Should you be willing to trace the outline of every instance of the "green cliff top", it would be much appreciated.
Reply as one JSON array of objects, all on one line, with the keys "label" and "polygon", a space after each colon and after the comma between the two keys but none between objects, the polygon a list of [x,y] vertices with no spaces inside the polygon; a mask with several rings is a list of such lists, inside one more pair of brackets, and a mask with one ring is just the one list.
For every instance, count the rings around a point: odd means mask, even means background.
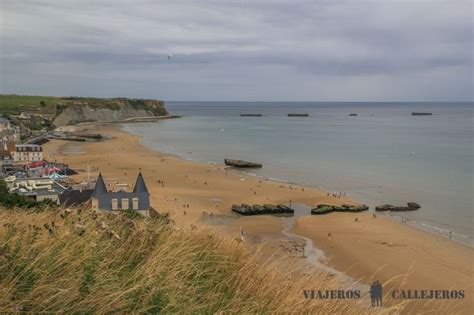
[{"label": "green cliff top", "polygon": [[30,114],[40,114],[53,117],[65,108],[72,106],[90,106],[96,108],[108,108],[114,110],[119,110],[123,105],[127,105],[131,106],[135,109],[141,109],[151,111],[156,115],[160,115],[164,106],[164,102],[157,100],[138,99],[118,98],[99,98],[77,97],[64,97],[42,96],[33,96],[8,94],[0,94],[0,114],[20,114],[22,111]]}]

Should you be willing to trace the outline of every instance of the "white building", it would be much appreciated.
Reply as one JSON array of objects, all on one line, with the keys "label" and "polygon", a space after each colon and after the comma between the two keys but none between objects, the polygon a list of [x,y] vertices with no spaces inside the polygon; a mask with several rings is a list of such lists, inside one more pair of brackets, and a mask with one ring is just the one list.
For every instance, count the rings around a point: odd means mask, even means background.
[{"label": "white building", "polygon": [[60,195],[66,190],[66,188],[53,180],[49,178],[17,178],[14,176],[6,177],[5,181],[7,185],[11,192],[15,192],[37,201],[43,201],[47,199],[57,202]]},{"label": "white building", "polygon": [[0,132],[3,132],[11,129],[11,125],[9,120],[5,118],[1,117],[0,118]]},{"label": "white building", "polygon": [[14,163],[15,162],[23,162],[25,163],[41,161],[43,160],[43,152],[42,147],[38,145],[28,144],[20,144],[15,146],[15,150],[14,150],[10,152],[13,158]]}]

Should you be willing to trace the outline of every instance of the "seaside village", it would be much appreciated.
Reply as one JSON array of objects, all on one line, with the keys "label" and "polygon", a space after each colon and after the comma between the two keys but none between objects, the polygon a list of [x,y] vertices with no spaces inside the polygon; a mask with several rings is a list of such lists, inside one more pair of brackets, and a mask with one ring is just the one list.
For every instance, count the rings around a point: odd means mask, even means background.
[{"label": "seaside village", "polygon": [[152,216],[157,213],[150,207],[150,195],[143,177],[141,173],[137,175],[136,182],[132,191],[128,191],[127,185],[118,183],[107,186],[101,174],[94,181],[89,174],[87,182],[76,182],[69,177],[78,173],[65,164],[55,161],[48,161],[44,159],[42,146],[47,140],[41,139],[35,143],[20,143],[20,130],[7,119],[0,116],[0,179],[4,180],[10,192],[19,194],[29,199],[40,202],[47,200],[62,207],[89,206],[96,210],[115,211],[128,210],[135,211],[146,216]]}]

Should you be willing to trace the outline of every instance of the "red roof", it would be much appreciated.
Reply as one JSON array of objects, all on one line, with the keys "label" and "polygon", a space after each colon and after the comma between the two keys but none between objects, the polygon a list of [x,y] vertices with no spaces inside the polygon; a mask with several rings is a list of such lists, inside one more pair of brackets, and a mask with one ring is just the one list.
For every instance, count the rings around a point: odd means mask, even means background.
[{"label": "red roof", "polygon": [[46,165],[47,163],[43,161],[36,161],[38,162],[33,162],[27,166],[31,167],[30,168],[40,167]]}]

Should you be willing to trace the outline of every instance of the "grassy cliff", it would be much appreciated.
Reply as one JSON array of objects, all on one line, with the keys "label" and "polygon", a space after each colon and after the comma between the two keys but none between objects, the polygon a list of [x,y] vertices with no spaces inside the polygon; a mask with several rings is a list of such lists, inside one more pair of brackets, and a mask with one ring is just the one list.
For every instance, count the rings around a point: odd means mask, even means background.
[{"label": "grassy cliff", "polygon": [[86,106],[89,111],[100,110],[107,110],[119,112],[126,108],[128,112],[135,111],[141,113],[146,113],[147,115],[160,116],[167,115],[163,101],[147,99],[111,98],[64,97],[38,96],[10,95],[0,94],[0,114],[18,114],[25,112],[32,114],[41,114],[50,117],[52,120],[69,108],[76,109]]},{"label": "grassy cliff", "polygon": [[54,107],[59,98],[55,97],[47,96],[38,96],[10,95],[0,94],[0,114],[19,114],[23,112],[52,116],[54,115],[55,107]]},{"label": "grassy cliff", "polygon": [[293,276],[297,271],[282,270],[277,265],[261,265],[237,241],[220,237],[211,231],[201,229],[187,230],[176,228],[167,218],[153,219],[138,217],[125,213],[119,215],[96,213],[91,210],[63,210],[48,208],[40,210],[0,209],[0,313],[30,312],[35,313],[177,313],[181,314],[220,313],[292,313],[303,314],[330,313],[359,314],[372,311],[354,301],[343,301],[333,302],[304,299],[303,289],[321,289],[338,287],[333,279],[321,275]]}]

